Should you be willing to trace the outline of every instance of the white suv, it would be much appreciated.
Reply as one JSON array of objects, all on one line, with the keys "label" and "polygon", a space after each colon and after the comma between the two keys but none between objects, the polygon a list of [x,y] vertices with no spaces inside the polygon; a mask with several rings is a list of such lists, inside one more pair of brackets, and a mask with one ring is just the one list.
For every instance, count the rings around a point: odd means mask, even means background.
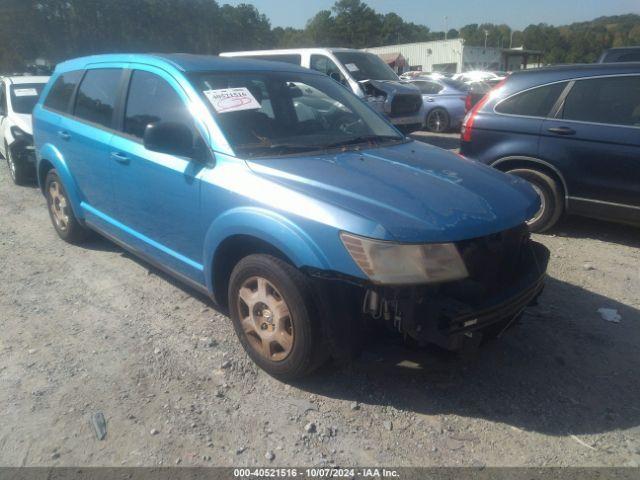
[{"label": "white suv", "polygon": [[49,78],[45,76],[14,76],[0,78],[0,152],[6,160],[14,183],[21,184],[34,176],[35,160],[31,112]]}]

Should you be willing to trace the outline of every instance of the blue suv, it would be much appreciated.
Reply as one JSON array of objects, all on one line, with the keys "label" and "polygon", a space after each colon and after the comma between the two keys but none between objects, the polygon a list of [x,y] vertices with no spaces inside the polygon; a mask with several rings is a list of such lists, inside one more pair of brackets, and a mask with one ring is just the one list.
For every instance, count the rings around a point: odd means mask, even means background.
[{"label": "blue suv", "polygon": [[122,55],[80,58],[59,64],[34,111],[38,182],[47,201],[53,225],[61,239],[77,244],[92,229],[207,295],[230,314],[241,344],[260,367],[278,378],[291,379],[308,373],[329,357],[344,358],[356,350],[363,319],[385,323],[415,339],[454,349],[506,328],[542,290],[549,251],[530,240],[525,222],[538,210],[538,197],[527,182],[448,152],[406,138],[366,104],[328,76],[289,64],[191,55]]},{"label": "blue suv", "polygon": [[531,182],[541,198],[541,208],[528,223],[532,231],[544,231],[556,224],[564,212],[640,225],[640,63],[618,63],[562,66],[514,73],[473,108],[464,121],[462,133],[461,154],[521,177]]}]

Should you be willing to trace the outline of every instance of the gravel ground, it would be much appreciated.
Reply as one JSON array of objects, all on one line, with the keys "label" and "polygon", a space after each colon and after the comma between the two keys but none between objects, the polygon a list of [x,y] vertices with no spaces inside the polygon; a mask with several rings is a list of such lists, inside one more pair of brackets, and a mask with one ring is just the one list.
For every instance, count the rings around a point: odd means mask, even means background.
[{"label": "gravel ground", "polygon": [[[96,239],[80,248],[59,241],[49,221],[43,197],[35,187],[11,187],[5,167],[0,174],[0,465],[135,466],[174,465],[374,465],[395,466],[485,465],[490,466],[639,465],[640,457],[640,230],[581,219],[566,220],[553,234],[535,237],[553,251],[548,283],[539,306],[530,308],[517,326],[467,359],[433,349],[404,347],[399,339],[382,334],[368,338],[364,354],[349,367],[327,367],[305,382],[285,386],[255,368],[241,349],[228,319],[207,300],[105,240]],[[97,411],[106,417],[107,437],[98,441],[89,420]],[[455,137],[420,135],[421,139],[455,149]],[[622,318],[618,324],[602,320],[598,308],[615,308]]]}]

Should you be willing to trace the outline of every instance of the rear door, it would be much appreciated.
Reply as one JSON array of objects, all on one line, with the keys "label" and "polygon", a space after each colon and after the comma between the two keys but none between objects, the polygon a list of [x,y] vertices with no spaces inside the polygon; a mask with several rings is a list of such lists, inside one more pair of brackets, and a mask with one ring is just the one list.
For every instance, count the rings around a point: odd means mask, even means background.
[{"label": "rear door", "polygon": [[614,209],[628,209],[630,214],[640,206],[640,74],[612,76],[575,80],[555,118],[545,120],[541,133],[540,156],[560,164],[568,187],[570,208],[593,213],[592,209],[598,209],[608,206]]},{"label": "rear door", "polygon": [[95,215],[104,214],[112,217],[115,211],[112,188],[110,157],[110,143],[114,130],[115,109],[120,93],[123,72],[122,68],[97,68],[86,71],[75,95],[71,116],[62,116],[57,134],[59,138],[60,149],[79,189],[84,209]]},{"label": "rear door", "polygon": [[[478,112],[474,127],[478,132],[471,143],[471,156],[486,163],[490,163],[501,158],[520,155],[534,157],[538,155],[539,135],[543,121],[551,112],[555,103],[566,86],[568,82],[560,82],[535,87],[514,94],[497,103],[494,108],[495,114],[482,109]],[[480,152],[484,157],[476,157],[473,152]]]}]

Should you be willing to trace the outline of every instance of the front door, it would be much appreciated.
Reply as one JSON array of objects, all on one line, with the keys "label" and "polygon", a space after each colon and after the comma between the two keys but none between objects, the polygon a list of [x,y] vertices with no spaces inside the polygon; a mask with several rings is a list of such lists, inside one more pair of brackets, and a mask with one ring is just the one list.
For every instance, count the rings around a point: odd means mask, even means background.
[{"label": "front door", "polygon": [[179,84],[161,71],[148,66],[148,70],[138,69],[132,71],[128,91],[121,134],[114,135],[110,146],[110,156],[114,179],[114,191],[117,208],[116,218],[121,225],[121,234],[127,237],[125,241],[161,263],[199,283],[203,283],[202,250],[203,234],[200,222],[200,181],[199,174],[205,166],[203,162],[191,159],[147,150],[142,143],[147,124],[166,121],[186,124],[194,130],[194,139],[198,134],[191,116],[185,104],[186,97]]}]

